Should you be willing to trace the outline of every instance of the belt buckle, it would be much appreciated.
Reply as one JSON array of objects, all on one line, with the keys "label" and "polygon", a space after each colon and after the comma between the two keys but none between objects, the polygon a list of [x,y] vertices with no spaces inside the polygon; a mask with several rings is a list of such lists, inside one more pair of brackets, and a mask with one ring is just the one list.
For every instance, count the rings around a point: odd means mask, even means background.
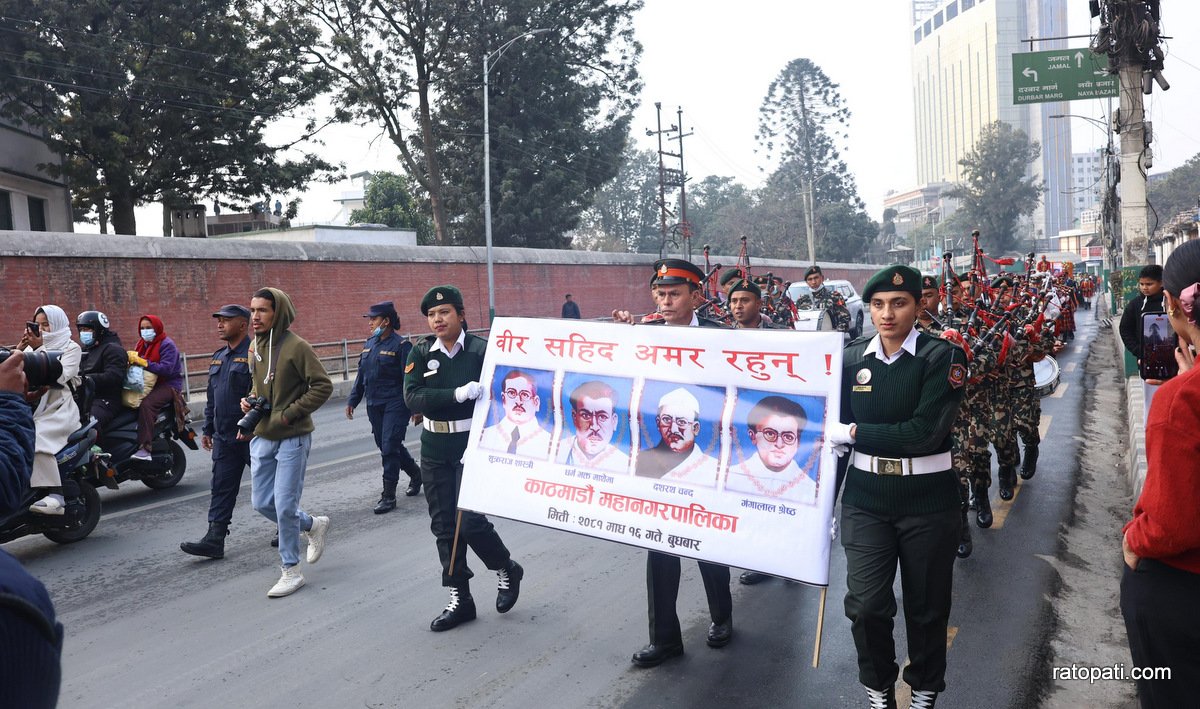
[{"label": "belt buckle", "polygon": [[450,423],[445,421],[437,421],[431,421],[433,428],[433,432],[438,433],[450,433]]},{"label": "belt buckle", "polygon": [[882,475],[903,475],[903,459],[882,458],[878,457],[875,459],[876,465],[876,473]]}]

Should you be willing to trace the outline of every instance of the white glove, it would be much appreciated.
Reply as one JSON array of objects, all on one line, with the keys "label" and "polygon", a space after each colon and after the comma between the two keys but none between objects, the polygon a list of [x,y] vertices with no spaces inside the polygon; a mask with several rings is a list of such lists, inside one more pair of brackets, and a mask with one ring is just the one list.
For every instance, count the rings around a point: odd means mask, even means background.
[{"label": "white glove", "polygon": [[468,400],[475,400],[482,394],[483,388],[480,383],[476,381],[472,381],[455,389],[455,398],[458,403],[462,403]]},{"label": "white glove", "polygon": [[839,528],[838,521],[836,515],[832,519],[830,528],[831,540],[836,540],[838,536]]},{"label": "white glove", "polygon": [[852,445],[855,441],[854,437],[852,434],[853,424],[845,424],[838,422],[831,422],[828,427],[828,439],[831,444],[838,445]]},{"label": "white glove", "polygon": [[836,456],[840,458],[848,453],[850,447],[848,445],[835,443],[829,439],[825,443],[825,448]]}]

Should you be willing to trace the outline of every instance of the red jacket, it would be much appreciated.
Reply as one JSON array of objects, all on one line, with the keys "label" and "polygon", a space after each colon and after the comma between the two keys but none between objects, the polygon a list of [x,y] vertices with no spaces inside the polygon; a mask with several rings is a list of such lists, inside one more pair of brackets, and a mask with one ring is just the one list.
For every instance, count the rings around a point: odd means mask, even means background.
[{"label": "red jacket", "polygon": [[1153,398],[1146,426],[1147,476],[1141,495],[1135,505],[1133,518],[1125,527],[1126,537],[1132,551],[1139,557],[1150,558],[1191,573],[1200,574],[1200,368],[1195,368],[1162,385]]}]

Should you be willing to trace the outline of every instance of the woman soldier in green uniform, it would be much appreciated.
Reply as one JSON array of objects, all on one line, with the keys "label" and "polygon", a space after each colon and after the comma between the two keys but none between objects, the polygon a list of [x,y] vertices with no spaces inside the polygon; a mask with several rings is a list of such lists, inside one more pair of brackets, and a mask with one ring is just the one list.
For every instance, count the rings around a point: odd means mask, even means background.
[{"label": "woman soldier in green uniform", "polygon": [[860,680],[867,689],[872,709],[895,709],[894,685],[898,676],[893,635],[896,601],[892,588],[898,562],[900,567],[910,662],[903,676],[912,689],[912,708],[933,707],[937,693],[945,689],[947,624],[951,605],[952,576],[960,525],[958,480],[952,469],[951,431],[967,376],[964,353],[946,341],[915,330],[922,280],[921,273],[907,266],[891,266],[873,275],[863,291],[878,335],[853,341],[846,348],[843,367],[841,423],[831,425],[830,441],[842,455],[846,446],[854,446],[842,496],[842,542],[847,558],[847,593],[845,605],[858,655]]}]

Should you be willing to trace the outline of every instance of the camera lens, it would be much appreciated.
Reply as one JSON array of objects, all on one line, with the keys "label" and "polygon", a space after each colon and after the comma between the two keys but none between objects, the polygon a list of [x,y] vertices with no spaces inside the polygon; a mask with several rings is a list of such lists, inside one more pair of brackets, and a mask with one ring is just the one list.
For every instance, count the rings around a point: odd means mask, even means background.
[{"label": "camera lens", "polygon": [[[62,375],[61,351],[38,351],[33,352],[25,352],[23,366],[27,381],[27,386],[31,391],[41,387],[54,385]],[[11,350],[4,348],[0,348],[0,363],[6,361],[11,354]]]}]

